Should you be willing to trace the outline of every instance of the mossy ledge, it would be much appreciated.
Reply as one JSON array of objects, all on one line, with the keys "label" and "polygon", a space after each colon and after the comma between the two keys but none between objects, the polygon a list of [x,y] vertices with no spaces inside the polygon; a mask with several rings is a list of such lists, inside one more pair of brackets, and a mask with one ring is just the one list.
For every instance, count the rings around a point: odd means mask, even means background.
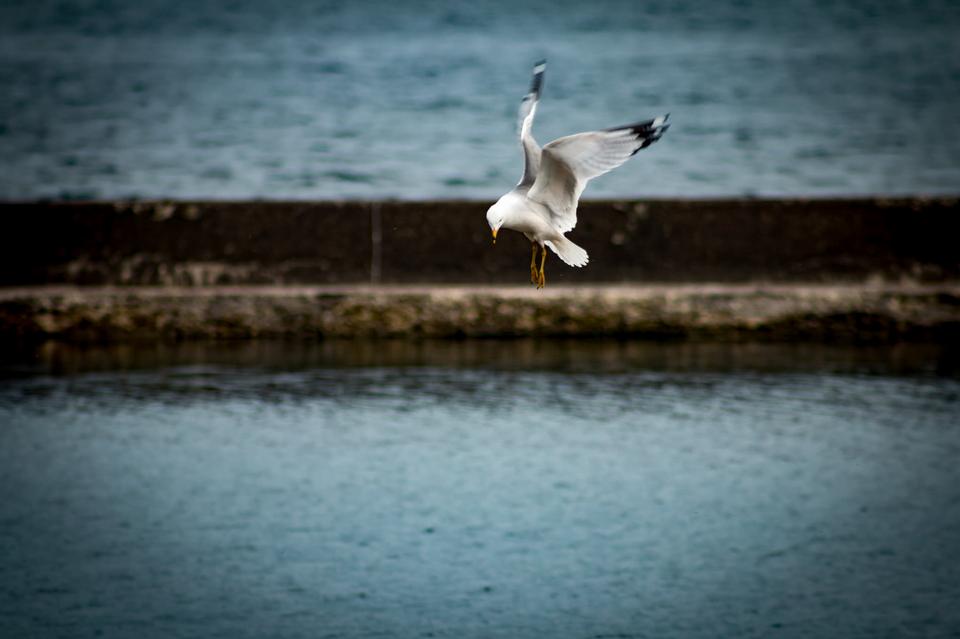
[{"label": "mossy ledge", "polygon": [[540,291],[527,287],[469,286],[328,286],[88,287],[47,286],[0,289],[0,341],[55,339],[76,342],[195,339],[393,337],[453,338],[470,337],[584,337],[607,336],[687,339],[869,342],[960,340],[960,284],[898,285],[693,284],[689,285],[618,285],[556,286]]}]

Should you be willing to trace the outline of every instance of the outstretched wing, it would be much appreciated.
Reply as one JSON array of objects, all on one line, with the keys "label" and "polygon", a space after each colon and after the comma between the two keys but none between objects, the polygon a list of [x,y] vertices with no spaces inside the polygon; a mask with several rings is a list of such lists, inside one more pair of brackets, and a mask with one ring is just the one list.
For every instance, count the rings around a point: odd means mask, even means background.
[{"label": "outstretched wing", "polygon": [[588,181],[621,165],[634,154],[659,139],[669,126],[666,122],[669,114],[646,121],[601,131],[587,132],[559,138],[543,147],[540,162],[540,169],[527,197],[543,204],[550,210],[553,222],[560,232],[565,233],[574,228],[577,222],[576,211],[579,198]]},{"label": "outstretched wing", "polygon": [[521,102],[519,109],[519,119],[518,123],[520,140],[524,155],[524,173],[517,187],[529,187],[534,183],[540,166],[541,148],[532,136],[531,129],[540,95],[547,61],[543,60],[534,65],[532,82],[530,89]]}]

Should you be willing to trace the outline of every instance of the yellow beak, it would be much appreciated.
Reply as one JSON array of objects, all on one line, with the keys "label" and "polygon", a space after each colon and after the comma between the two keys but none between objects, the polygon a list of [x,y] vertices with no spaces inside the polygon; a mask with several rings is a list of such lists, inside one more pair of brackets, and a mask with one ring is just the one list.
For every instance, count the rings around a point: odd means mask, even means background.
[{"label": "yellow beak", "polygon": [[496,239],[498,231],[497,227],[496,229],[495,227],[493,230],[492,228],[493,244],[496,244]]}]

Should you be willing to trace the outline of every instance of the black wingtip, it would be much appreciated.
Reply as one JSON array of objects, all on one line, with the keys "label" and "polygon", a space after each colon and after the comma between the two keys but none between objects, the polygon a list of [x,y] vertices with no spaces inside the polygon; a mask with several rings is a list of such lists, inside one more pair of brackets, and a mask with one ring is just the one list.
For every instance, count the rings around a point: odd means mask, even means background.
[{"label": "black wingtip", "polygon": [[605,131],[613,131],[630,130],[635,134],[639,136],[647,136],[657,131],[661,131],[668,127],[667,121],[669,117],[669,113],[662,116],[647,120],[609,128]]},{"label": "black wingtip", "polygon": [[[644,128],[633,128],[631,131],[637,135],[637,140],[642,143],[630,154],[634,155],[641,150],[649,146],[661,138],[664,133],[670,128],[670,124],[660,124],[654,128],[648,126]],[[665,115],[663,121],[667,118]]]},{"label": "black wingtip", "polygon": [[544,59],[538,62],[534,65],[533,72],[534,73],[529,93],[539,96],[542,86],[544,73],[546,66],[546,60]]}]

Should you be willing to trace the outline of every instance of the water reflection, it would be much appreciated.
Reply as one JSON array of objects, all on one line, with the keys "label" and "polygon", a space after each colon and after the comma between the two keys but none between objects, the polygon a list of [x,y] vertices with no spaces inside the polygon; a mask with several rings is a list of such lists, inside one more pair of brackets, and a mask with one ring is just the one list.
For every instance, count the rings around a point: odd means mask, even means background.
[{"label": "water reflection", "polygon": [[237,398],[271,402],[317,399],[351,402],[367,399],[421,408],[426,403],[505,404],[542,398],[576,414],[578,404],[566,398],[603,395],[629,406],[640,397],[675,400],[674,393],[707,392],[717,386],[758,385],[773,388],[792,383],[792,394],[829,376],[843,375],[849,380],[838,388],[857,388],[852,380],[861,375],[940,377],[958,376],[957,358],[951,349],[936,344],[863,347],[799,344],[750,344],[582,340],[369,341],[347,340],[318,342],[253,341],[139,345],[79,346],[52,342],[14,352],[0,371],[8,380],[21,380],[0,396],[0,401],[17,402],[28,397],[78,397],[115,406],[124,401],[179,402]]},{"label": "water reflection", "polygon": [[861,346],[797,343],[726,343],[677,341],[519,339],[515,340],[371,340],[285,341],[259,340],[235,342],[132,343],[94,346],[48,342],[38,345],[4,345],[0,351],[0,376],[47,374],[66,375],[98,371],[147,370],[162,368],[203,367],[296,371],[319,368],[422,367],[608,373],[636,370],[721,372],[738,371],[777,372],[814,372],[957,375],[960,371],[960,350],[959,345],[902,343],[893,345]]}]

